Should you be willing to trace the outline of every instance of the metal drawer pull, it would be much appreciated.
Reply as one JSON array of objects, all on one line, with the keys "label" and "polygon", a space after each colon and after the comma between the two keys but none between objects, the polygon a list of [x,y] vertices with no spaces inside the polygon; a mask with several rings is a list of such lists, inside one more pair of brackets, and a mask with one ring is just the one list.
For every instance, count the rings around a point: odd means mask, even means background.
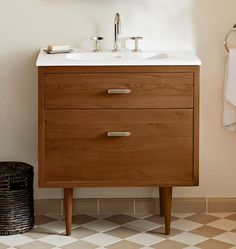
[{"label": "metal drawer pull", "polygon": [[131,93],[131,89],[108,89],[107,93],[110,94],[127,94]]},{"label": "metal drawer pull", "polygon": [[131,136],[131,132],[107,132],[107,136],[110,137],[127,137]]}]

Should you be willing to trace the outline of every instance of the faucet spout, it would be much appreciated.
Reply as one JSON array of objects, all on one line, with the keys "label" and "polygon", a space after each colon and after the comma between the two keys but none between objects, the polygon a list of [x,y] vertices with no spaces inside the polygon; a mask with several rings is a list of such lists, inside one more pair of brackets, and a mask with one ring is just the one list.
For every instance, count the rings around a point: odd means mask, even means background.
[{"label": "faucet spout", "polygon": [[120,51],[118,45],[118,36],[121,32],[121,20],[119,12],[118,14],[117,12],[115,16],[114,27],[114,48],[113,52],[118,52]]}]

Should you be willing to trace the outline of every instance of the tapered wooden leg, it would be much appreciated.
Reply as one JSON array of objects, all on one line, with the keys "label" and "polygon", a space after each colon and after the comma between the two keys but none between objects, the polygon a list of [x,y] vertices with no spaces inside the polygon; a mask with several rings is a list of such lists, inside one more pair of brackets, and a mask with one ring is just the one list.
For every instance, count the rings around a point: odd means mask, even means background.
[{"label": "tapered wooden leg", "polygon": [[71,235],[72,225],[72,211],[73,195],[73,188],[65,188],[64,191],[64,199],[65,215],[66,232],[67,237]]},{"label": "tapered wooden leg", "polygon": [[163,199],[163,187],[159,187],[159,193],[160,207],[160,216],[163,217],[165,216],[165,209]]},{"label": "tapered wooden leg", "polygon": [[170,234],[171,221],[171,217],[172,201],[172,187],[164,187],[162,191],[163,191],[162,195],[162,200],[164,208],[165,224],[165,234],[168,235]]}]

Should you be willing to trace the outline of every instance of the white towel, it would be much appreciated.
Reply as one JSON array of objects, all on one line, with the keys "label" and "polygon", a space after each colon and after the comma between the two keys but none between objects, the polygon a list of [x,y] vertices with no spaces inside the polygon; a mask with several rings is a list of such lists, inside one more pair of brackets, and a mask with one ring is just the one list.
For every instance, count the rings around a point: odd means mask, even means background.
[{"label": "white towel", "polygon": [[236,132],[236,49],[230,49],[227,60],[226,66],[224,92],[224,100],[223,119],[223,124],[225,128],[233,132]]}]

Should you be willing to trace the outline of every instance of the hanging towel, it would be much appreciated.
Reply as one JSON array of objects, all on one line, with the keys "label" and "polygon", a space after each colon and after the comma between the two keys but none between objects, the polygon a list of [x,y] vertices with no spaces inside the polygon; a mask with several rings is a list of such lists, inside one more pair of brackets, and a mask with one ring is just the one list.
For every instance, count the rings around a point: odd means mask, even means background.
[{"label": "hanging towel", "polygon": [[223,118],[223,124],[225,128],[233,132],[236,132],[236,49],[230,49],[227,60],[226,67],[225,77],[224,90],[224,99]]}]

